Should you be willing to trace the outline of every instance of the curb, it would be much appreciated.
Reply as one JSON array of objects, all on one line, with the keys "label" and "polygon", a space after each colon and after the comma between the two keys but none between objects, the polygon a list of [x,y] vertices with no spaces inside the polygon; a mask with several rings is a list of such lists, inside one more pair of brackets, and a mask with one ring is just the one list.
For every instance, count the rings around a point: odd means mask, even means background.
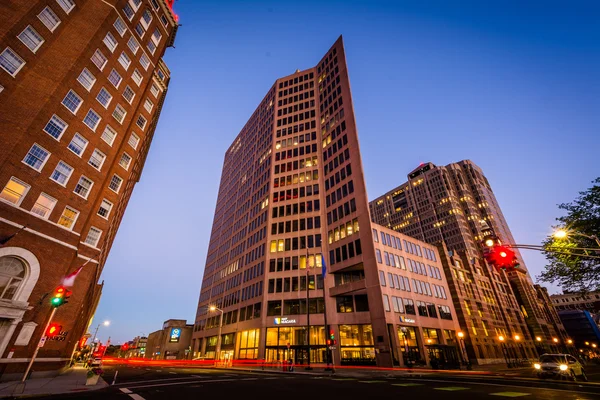
[{"label": "curb", "polygon": [[[108,383],[101,378],[99,378],[98,384],[93,386],[84,386],[85,389],[71,389],[63,391],[53,392],[49,392],[30,394],[20,394],[0,395],[0,399],[32,398],[50,396],[65,394],[87,393],[88,392],[100,390],[110,387]],[[102,385],[100,381],[104,383]]]}]

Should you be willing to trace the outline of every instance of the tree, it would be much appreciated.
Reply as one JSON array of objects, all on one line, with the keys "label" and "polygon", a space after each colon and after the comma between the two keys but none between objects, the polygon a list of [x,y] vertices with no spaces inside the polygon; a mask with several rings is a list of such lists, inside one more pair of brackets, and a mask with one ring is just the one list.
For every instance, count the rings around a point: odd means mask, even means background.
[{"label": "tree", "polygon": [[592,182],[593,186],[585,191],[579,193],[578,197],[572,202],[558,205],[559,209],[567,211],[565,215],[555,219],[560,223],[554,228],[561,228],[574,233],[565,240],[556,239],[550,235],[542,244],[546,250],[545,255],[548,262],[542,274],[538,277],[541,281],[558,284],[564,291],[583,292],[592,291],[600,289],[600,259],[587,257],[586,255],[600,257],[600,251],[587,250],[587,251],[575,250],[575,248],[599,248],[595,240],[578,235],[578,233],[590,236],[598,236],[600,232],[600,176]]}]

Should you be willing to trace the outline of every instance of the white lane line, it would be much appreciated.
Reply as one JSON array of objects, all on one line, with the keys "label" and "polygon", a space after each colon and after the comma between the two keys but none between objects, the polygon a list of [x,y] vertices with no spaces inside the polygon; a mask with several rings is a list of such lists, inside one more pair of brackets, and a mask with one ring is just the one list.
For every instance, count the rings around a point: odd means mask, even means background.
[{"label": "white lane line", "polygon": [[176,378],[168,378],[149,380],[145,380],[131,381],[118,384],[114,385],[117,386],[126,386],[144,383],[160,382],[169,381],[185,380],[189,380],[192,382],[196,381],[199,379],[205,379],[208,377],[178,377]]},{"label": "white lane line", "polygon": [[522,385],[499,384],[491,383],[474,382],[464,381],[452,381],[442,380],[426,379],[410,378],[406,378],[406,380],[428,382],[434,382],[455,384],[459,383],[465,385],[495,386],[506,387],[513,387],[522,389],[539,390],[545,390],[552,391],[565,392],[579,394],[585,394],[598,395],[598,393],[569,390],[564,389],[544,388],[535,388]]},{"label": "white lane line", "polygon": [[129,394],[130,397],[135,400],[144,400],[146,399],[141,396],[137,394]]},{"label": "white lane line", "polygon": [[120,391],[127,394],[132,393],[132,391],[127,388],[120,388]]},{"label": "white lane line", "polygon": [[[196,383],[193,381],[191,381],[186,382],[179,382],[167,383],[148,385],[139,385],[131,388],[134,389],[152,387],[166,386],[179,385],[183,385],[192,383]],[[216,379],[214,380],[208,380],[198,381],[198,383],[203,383],[224,382],[228,382],[235,381],[235,379]]]},{"label": "white lane line", "polygon": [[146,369],[147,371],[151,371],[153,369],[147,368]]},{"label": "white lane line", "polygon": [[175,372],[168,372],[171,374],[178,374]]}]

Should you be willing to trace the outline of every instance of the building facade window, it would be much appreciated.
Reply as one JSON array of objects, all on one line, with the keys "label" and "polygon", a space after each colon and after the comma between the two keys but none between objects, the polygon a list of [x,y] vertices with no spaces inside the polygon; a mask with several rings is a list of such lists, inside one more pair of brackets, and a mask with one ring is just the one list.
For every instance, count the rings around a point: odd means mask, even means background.
[{"label": "building facade window", "polygon": [[82,175],[79,180],[75,187],[74,192],[85,199],[88,197],[90,192],[93,185],[93,182],[88,178]]},{"label": "building facade window", "polygon": [[153,109],[154,105],[154,103],[148,99],[146,99],[145,102],[144,106],[148,113],[151,113]]},{"label": "building facade window", "polygon": [[89,164],[95,168],[100,171],[103,164],[106,158],[105,154],[100,151],[97,149],[95,149],[92,154],[88,162]]},{"label": "building facade window", "polygon": [[0,67],[12,76],[14,77],[20,70],[25,64],[25,61],[15,52],[11,48],[7,47],[0,55]]},{"label": "building facade window", "polygon": [[131,36],[128,41],[127,44],[129,48],[135,56],[137,54],[137,50],[138,52],[140,46],[136,39],[132,36]]},{"label": "building facade window", "polygon": [[118,43],[114,36],[109,32],[108,31],[103,41],[111,53],[115,50],[118,45]]},{"label": "building facade window", "polygon": [[99,103],[106,109],[110,103],[112,99],[113,96],[103,87],[102,87],[99,92],[96,98]]},{"label": "building facade window", "polygon": [[146,125],[147,121],[145,117],[141,115],[139,115],[137,120],[136,122],[137,126],[143,130],[144,130]]},{"label": "building facade window", "polygon": [[106,219],[108,219],[109,216],[112,209],[113,205],[112,203],[105,199],[103,199],[97,213],[100,216]]},{"label": "building facade window", "polygon": [[59,141],[68,126],[64,121],[54,114],[44,128],[44,131],[50,135]]},{"label": "building facade window", "polygon": [[124,52],[122,52],[118,60],[125,70],[127,70],[131,64],[131,60],[128,55]]},{"label": "building facade window", "polygon": [[93,131],[95,131],[101,119],[101,117],[92,109],[90,109],[87,114],[83,121],[85,125],[86,125]]},{"label": "building facade window", "polygon": [[110,183],[109,184],[109,188],[115,192],[118,193],[122,184],[123,179],[117,175],[115,173],[111,179]]},{"label": "building facade window", "polygon": [[102,52],[98,49],[97,49],[93,55],[92,54],[91,60],[97,68],[101,71],[102,71],[106,64],[108,60],[107,59]]},{"label": "building facade window", "polygon": [[88,244],[94,247],[96,247],[98,244],[102,232],[101,230],[97,228],[92,226],[89,231],[84,243]]},{"label": "building facade window", "polygon": [[70,150],[78,156],[81,157],[81,156],[88,144],[88,141],[82,136],[78,133],[76,133],[71,141],[68,146],[69,150]]},{"label": "building facade window", "polygon": [[96,80],[95,76],[86,68],[84,68],[78,78],[78,82],[88,91],[90,91],[94,84],[95,84]]},{"label": "building facade window", "polygon": [[130,155],[126,153],[123,153],[119,162],[119,165],[125,169],[126,170],[128,170],[129,167],[132,159]]},{"label": "building facade window", "polygon": [[136,69],[135,69],[132,74],[132,78],[137,85],[140,86],[143,79],[143,77],[140,72]]},{"label": "building facade window", "polygon": [[69,14],[71,10],[75,7],[75,4],[73,0],[56,0],[57,2],[60,6],[65,12],[65,13]]},{"label": "building facade window", "polygon": [[148,70],[148,69],[150,65],[150,61],[146,55],[147,54],[142,54],[140,58],[140,63],[144,69],[144,70]]},{"label": "building facade window", "polygon": [[24,44],[34,53],[39,49],[44,42],[44,40],[40,34],[29,24],[18,36],[19,40]]},{"label": "building facade window", "polygon": [[63,186],[65,186],[69,179],[73,171],[72,167],[60,160],[50,178],[53,180]]},{"label": "building facade window", "polygon": [[106,126],[101,136],[102,140],[103,140],[108,144],[109,144],[111,147],[117,135],[116,129],[115,131],[110,125],[106,125]]},{"label": "building facade window", "polygon": [[23,160],[23,162],[31,167],[37,171],[41,171],[49,157],[50,153],[45,149],[40,146],[35,142]]},{"label": "building facade window", "polygon": [[118,103],[113,112],[113,116],[121,125],[126,115],[126,110],[119,104]]},{"label": "building facade window", "polygon": [[140,139],[135,133],[131,133],[128,143],[133,149],[137,149]]},{"label": "building facade window", "polygon": [[19,206],[29,190],[31,186],[24,182],[12,176],[0,194],[0,198],[17,206]]},{"label": "building facade window", "polygon": [[126,87],[122,95],[124,95],[123,96],[129,104],[131,104],[135,96],[135,92],[129,87],[131,86],[126,86]]},{"label": "building facade window", "polygon": [[158,97],[160,90],[158,85],[154,82],[153,82],[151,87],[151,91],[152,95],[156,98],[158,98]]},{"label": "building facade window", "polygon": [[118,88],[122,80],[122,78],[120,74],[114,69],[113,68],[108,77],[108,80],[112,83],[115,88]]},{"label": "building facade window", "polygon": [[119,17],[118,16],[113,25],[121,37],[123,37],[126,32],[126,26],[123,20]]},{"label": "building facade window", "polygon": [[38,198],[36,202],[31,210],[31,212],[39,216],[44,219],[48,219],[57,202],[57,200],[50,196],[45,193],[41,193]]},{"label": "building facade window", "polygon": [[81,97],[76,93],[72,90],[70,90],[65,97],[62,102],[62,103],[71,113],[76,114],[83,101]]},{"label": "building facade window", "polygon": [[58,221],[58,224],[70,230],[72,230],[79,215],[79,211],[75,210],[75,209],[68,206],[66,206],[61,216]]},{"label": "building facade window", "polygon": [[57,15],[53,12],[51,8],[47,6],[38,14],[38,18],[52,33],[56,29],[61,22]]},{"label": "building facade window", "polygon": [[24,263],[19,258],[7,256],[0,257],[0,299],[7,300],[13,300],[25,277],[26,268]]}]

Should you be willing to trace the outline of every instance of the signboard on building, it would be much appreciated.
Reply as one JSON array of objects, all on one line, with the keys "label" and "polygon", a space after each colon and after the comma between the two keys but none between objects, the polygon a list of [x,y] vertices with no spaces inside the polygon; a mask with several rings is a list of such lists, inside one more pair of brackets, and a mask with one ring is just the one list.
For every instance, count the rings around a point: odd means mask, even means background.
[{"label": "signboard on building", "polygon": [[401,316],[399,317],[400,321],[400,322],[409,323],[416,323],[416,320],[414,319]]},{"label": "signboard on building", "polygon": [[174,343],[178,343],[181,336],[181,328],[172,328],[170,332],[169,342]]},{"label": "signboard on building", "polygon": [[286,317],[280,317],[282,318],[277,317],[274,321],[276,325],[297,324],[295,323],[297,323],[296,319],[289,319]]}]

